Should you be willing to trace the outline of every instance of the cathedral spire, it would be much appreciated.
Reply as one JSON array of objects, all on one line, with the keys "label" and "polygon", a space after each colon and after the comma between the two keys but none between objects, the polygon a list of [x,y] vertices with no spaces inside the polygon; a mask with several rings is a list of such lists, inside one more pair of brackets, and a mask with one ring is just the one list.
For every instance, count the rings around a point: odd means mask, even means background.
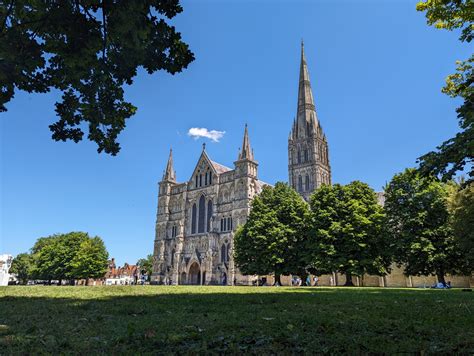
[{"label": "cathedral spire", "polygon": [[173,168],[173,163],[172,150],[170,147],[170,151],[168,160],[165,173],[164,173],[163,177],[163,181],[168,181],[175,182],[176,180],[176,173]]},{"label": "cathedral spire", "polygon": [[238,159],[241,160],[247,159],[248,160],[254,160],[253,150],[251,149],[250,142],[248,135],[248,131],[247,124],[245,126],[243,142],[241,152],[240,150]]},{"label": "cathedral spire", "polygon": [[309,73],[304,50],[304,44],[302,40],[301,45],[301,52],[300,71],[299,78],[298,97],[297,114],[297,118],[298,134],[304,134],[307,130],[308,124],[309,124],[315,127],[317,125],[317,121],[314,102],[310,81]]}]

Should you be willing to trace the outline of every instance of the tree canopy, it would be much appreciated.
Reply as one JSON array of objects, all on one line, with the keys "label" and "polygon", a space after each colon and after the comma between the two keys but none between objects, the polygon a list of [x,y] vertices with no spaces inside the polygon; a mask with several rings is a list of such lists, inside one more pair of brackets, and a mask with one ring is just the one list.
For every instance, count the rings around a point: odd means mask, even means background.
[{"label": "tree canopy", "polygon": [[102,240],[98,237],[90,237],[87,233],[81,232],[71,232],[64,234],[58,234],[38,239],[32,249],[33,268],[32,275],[34,279],[51,280],[57,280],[99,278],[103,277],[107,270],[107,264],[108,254]]},{"label": "tree canopy", "polygon": [[322,186],[313,193],[310,200],[312,216],[310,237],[307,247],[311,269],[317,274],[323,274],[337,271],[346,275],[346,285],[352,285],[352,275],[362,275],[366,273],[380,275],[386,274],[391,261],[391,257],[387,249],[385,236],[382,232],[382,225],[384,216],[382,207],[378,204],[375,192],[366,184],[359,181],[355,181],[345,186],[339,184]]},{"label": "tree canopy", "polygon": [[[438,175],[444,180],[449,180],[458,172],[470,167],[469,181],[474,181],[474,90],[473,86],[474,80],[474,73],[473,69],[474,55],[465,61],[457,61],[457,73],[448,76],[446,80],[446,86],[441,90],[446,94],[454,98],[459,97],[464,101],[456,110],[461,130],[456,136],[442,143],[437,149],[424,155],[419,158],[421,172],[425,175],[433,174]],[[470,43],[474,36],[474,2],[470,0],[428,0],[417,3],[417,11],[426,11],[427,23],[437,28],[449,30],[461,29],[460,41]]]},{"label": "tree canopy", "polygon": [[17,277],[21,284],[26,284],[28,280],[32,277],[33,267],[34,266],[32,256],[27,253],[20,253],[13,259],[11,267],[9,272],[17,275]]},{"label": "tree canopy", "polygon": [[440,282],[444,282],[445,273],[457,273],[462,267],[462,262],[465,255],[457,246],[450,223],[448,204],[449,190],[446,185],[434,177],[423,177],[414,169],[407,169],[402,173],[395,175],[385,189],[385,209],[387,216],[386,225],[392,239],[391,244],[395,257],[396,262],[403,264],[406,275],[423,275],[436,274]]},{"label": "tree canopy", "polygon": [[108,268],[108,253],[102,239],[98,237],[88,238],[82,241],[75,255],[70,262],[71,266],[71,276],[77,279],[85,279],[87,284],[89,278],[100,278],[104,276]]},{"label": "tree canopy", "polygon": [[309,209],[307,204],[294,190],[284,183],[279,182],[273,187],[267,186],[263,188],[263,192],[252,201],[252,207],[247,221],[237,232],[234,239],[234,261],[243,274],[275,274],[275,281],[279,282],[280,275],[293,274],[303,276],[306,272],[306,266],[304,266],[304,260],[301,256],[304,252],[304,244],[307,237],[306,226],[309,215]]},{"label": "tree canopy", "polygon": [[165,21],[171,19],[183,10],[178,0],[111,1],[107,0],[27,1],[0,1],[0,19],[2,26],[0,30],[0,111],[7,111],[5,104],[13,98],[16,90],[38,93],[44,93],[57,88],[62,94],[62,100],[56,103],[56,110],[59,120],[50,126],[53,140],[72,140],[77,143],[82,140],[85,126],[88,132],[88,139],[98,144],[98,151],[115,155],[121,150],[116,138],[126,125],[126,120],[135,114],[137,108],[124,99],[124,85],[131,85],[139,67],[143,67],[149,74],[162,70],[175,74],[188,66],[194,60],[194,56],[173,26]]},{"label": "tree canopy", "polygon": [[452,198],[449,203],[449,208],[451,215],[451,220],[455,241],[458,246],[457,247],[463,252],[466,257],[465,263],[466,263],[465,269],[467,273],[474,271],[474,182],[468,185],[459,189],[455,189],[452,194]]}]

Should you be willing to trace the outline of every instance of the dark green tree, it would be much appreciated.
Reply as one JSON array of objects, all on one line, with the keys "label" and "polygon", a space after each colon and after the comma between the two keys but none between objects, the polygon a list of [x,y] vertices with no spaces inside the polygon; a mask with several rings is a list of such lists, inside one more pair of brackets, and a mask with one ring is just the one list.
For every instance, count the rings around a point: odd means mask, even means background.
[{"label": "dark green tree", "polygon": [[82,241],[75,255],[70,262],[71,270],[71,276],[76,279],[86,279],[86,285],[88,285],[88,279],[93,278],[103,278],[108,268],[108,253],[104,244],[104,243],[100,237],[94,237],[92,238],[88,237]]},{"label": "dark green tree", "polygon": [[31,250],[34,263],[33,270],[32,274],[34,279],[46,280],[50,281],[56,278],[56,271],[58,267],[58,260],[57,255],[56,248],[58,244],[58,239],[56,234],[51,236],[39,238],[34,245]]},{"label": "dark green tree", "polygon": [[283,183],[279,182],[273,187],[266,186],[260,195],[253,200],[250,214],[246,223],[238,230],[234,239],[234,261],[243,274],[253,274],[262,275],[275,273],[275,283],[280,283],[280,275],[294,274],[303,277],[307,274],[304,257],[304,246],[307,235],[307,225],[309,214],[309,207],[295,191]]},{"label": "dark green tree", "polygon": [[75,274],[71,263],[78,252],[83,241],[89,239],[88,234],[83,232],[72,232],[70,233],[53,235],[49,237],[39,239],[32,250],[34,255],[35,265],[34,273],[37,279],[42,279],[50,281],[55,280],[75,279],[77,278]]},{"label": "dark green tree", "polygon": [[[464,102],[456,110],[461,130],[456,136],[442,143],[437,149],[424,155],[419,158],[421,172],[426,176],[434,174],[446,181],[452,178],[458,171],[462,171],[466,167],[470,167],[469,181],[474,180],[474,86],[474,73],[473,68],[474,56],[471,56],[467,61],[457,61],[457,72],[447,77],[445,86],[442,91],[453,98],[460,97]],[[427,20],[429,25],[433,25],[437,28],[450,30],[461,29],[460,41],[469,43],[474,37],[474,2],[470,0],[428,0],[417,3],[417,11],[426,11]]]},{"label": "dark green tree", "polygon": [[148,277],[147,276],[148,280],[150,280],[153,269],[153,256],[154,255],[150,254],[145,258],[139,259],[137,262],[138,267],[139,266],[141,274],[146,273]]},{"label": "dark green tree", "polygon": [[375,192],[366,184],[359,181],[355,181],[345,186],[339,184],[322,186],[313,193],[310,200],[312,215],[311,230],[307,248],[309,259],[309,263],[314,273],[319,274],[338,272],[345,274],[347,287],[353,285],[352,276],[367,274],[383,275],[388,273],[392,257],[387,249],[387,241],[382,229],[384,216],[383,209],[378,203]]},{"label": "dark green tree", "polygon": [[183,10],[178,0],[166,0],[121,1],[101,0],[27,1],[23,0],[7,1],[0,0],[0,111],[6,111],[5,104],[13,98],[16,90],[39,93],[45,93],[54,88],[62,92],[62,100],[56,103],[56,110],[59,120],[50,126],[53,140],[72,140],[77,143],[84,137],[83,128],[87,127],[88,139],[97,143],[99,151],[115,155],[121,150],[116,138],[126,125],[126,120],[135,114],[136,108],[124,99],[124,86],[132,84],[140,66],[150,74],[162,69],[172,74],[179,72],[194,60],[194,56],[173,26],[169,25],[166,20],[171,19]]},{"label": "dark green tree", "polygon": [[15,257],[13,261],[10,269],[10,273],[13,273],[17,275],[17,277],[21,284],[27,284],[28,280],[32,278],[33,266],[33,259],[31,254],[25,253],[20,253]]},{"label": "dark green tree", "polygon": [[456,244],[457,244],[460,251],[462,251],[465,258],[466,256],[464,273],[469,274],[474,271],[474,182],[465,186],[461,186],[461,189],[456,189],[453,193],[450,201],[449,208],[451,215],[451,221]]},{"label": "dark green tree", "polygon": [[416,169],[407,169],[402,173],[395,175],[385,189],[385,197],[386,225],[392,240],[391,244],[395,254],[395,261],[404,266],[406,275],[422,275],[435,274],[440,282],[445,283],[445,273],[455,273],[459,271],[460,263],[463,259],[463,254],[456,245],[450,222],[448,207],[448,190],[447,185],[441,182],[434,177],[422,177]]}]

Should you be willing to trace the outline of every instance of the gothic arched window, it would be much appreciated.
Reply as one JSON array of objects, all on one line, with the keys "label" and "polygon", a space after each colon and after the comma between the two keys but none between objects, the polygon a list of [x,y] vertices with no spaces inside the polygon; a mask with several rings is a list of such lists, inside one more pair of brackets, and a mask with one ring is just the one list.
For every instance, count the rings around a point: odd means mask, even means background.
[{"label": "gothic arched window", "polygon": [[226,260],[229,261],[230,259],[230,244],[231,243],[227,244],[226,255]]},{"label": "gothic arched window", "polygon": [[305,178],[305,187],[306,191],[310,191],[310,182],[309,175],[306,175]]},{"label": "gothic arched window", "polygon": [[203,195],[202,195],[199,200],[199,205],[198,224],[198,233],[203,233],[205,230],[205,215],[206,211],[205,204],[205,199]]},{"label": "gothic arched window", "polygon": [[207,214],[207,232],[210,232],[211,230],[211,219],[213,211],[213,205],[211,200],[208,201]]},{"label": "gothic arched window", "polygon": [[209,172],[209,185],[212,185],[212,172]]},{"label": "gothic arched window", "polygon": [[197,211],[196,204],[193,204],[192,209],[192,219],[191,230],[191,234],[195,234],[196,232],[196,219]]},{"label": "gothic arched window", "polygon": [[308,162],[309,161],[308,150],[309,149],[305,149],[304,152],[304,162]]},{"label": "gothic arched window", "polygon": [[227,261],[226,256],[227,258],[226,253],[226,245],[224,244],[222,244],[221,249],[221,262],[223,263]]},{"label": "gothic arched window", "polygon": [[301,163],[301,153],[300,149],[298,149],[297,154],[297,162],[298,164]]},{"label": "gothic arched window", "polygon": [[195,178],[195,188],[199,187],[198,186],[198,175],[196,175]]},{"label": "gothic arched window", "polygon": [[301,192],[303,191],[303,184],[302,177],[300,176],[298,176],[298,191]]},{"label": "gothic arched window", "polygon": [[174,259],[175,251],[174,248],[171,252],[171,266],[175,265],[174,264]]},{"label": "gothic arched window", "polygon": [[205,186],[207,186],[208,182],[208,172],[206,172],[205,175]]}]

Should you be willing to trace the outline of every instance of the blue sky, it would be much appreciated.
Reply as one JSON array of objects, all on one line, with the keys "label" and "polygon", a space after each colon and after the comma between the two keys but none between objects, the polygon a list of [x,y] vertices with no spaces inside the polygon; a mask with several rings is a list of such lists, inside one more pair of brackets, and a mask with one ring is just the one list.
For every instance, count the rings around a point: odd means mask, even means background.
[{"label": "blue sky", "polygon": [[[318,115],[328,138],[334,182],[345,184],[353,180],[363,180],[379,191],[395,173],[415,164],[416,158],[432,149],[457,131],[456,107],[460,103],[440,93],[445,77],[454,71],[455,60],[467,58],[470,53],[468,46],[459,43],[458,34],[437,30],[426,25],[424,14],[415,11],[416,1],[328,1],[183,1],[184,12],[172,21],[195,54],[196,60],[183,72],[174,76],[161,72],[150,76],[141,71],[132,87],[126,88],[126,98],[139,108],[120,137],[122,149],[117,158],[96,153],[96,146],[86,141],[79,144],[53,142],[48,127],[55,120],[54,105],[59,93],[39,94],[18,93],[8,105],[9,112],[0,114],[1,202],[0,253],[16,254],[28,250],[37,238],[55,233],[81,230],[103,237],[110,254],[120,263],[132,263],[152,252],[157,200],[157,184],[166,165],[169,147],[173,146],[175,166],[179,182],[188,179],[200,154],[202,142],[207,142],[207,151],[212,159],[231,167],[240,147],[245,123],[249,125],[250,139],[258,161],[260,179],[271,183],[287,180],[287,138],[296,109],[300,42],[303,37]],[[187,133],[193,126],[226,132],[219,143],[190,138]]]}]

